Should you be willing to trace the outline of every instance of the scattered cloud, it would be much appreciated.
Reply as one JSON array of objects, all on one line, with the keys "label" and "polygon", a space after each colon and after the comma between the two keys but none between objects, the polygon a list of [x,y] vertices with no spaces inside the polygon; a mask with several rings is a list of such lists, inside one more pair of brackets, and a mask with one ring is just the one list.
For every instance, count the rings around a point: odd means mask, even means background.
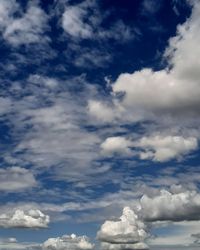
[{"label": "scattered cloud", "polygon": [[[194,224],[189,227],[187,223],[197,223],[200,219],[199,172],[194,167],[182,168],[179,161],[173,169],[165,168],[162,173],[158,168],[142,168],[147,162],[141,160],[151,160],[155,162],[166,162],[174,159],[179,160],[198,148],[199,132],[198,123],[200,96],[199,77],[200,61],[198,57],[200,40],[199,29],[200,1],[194,1],[192,14],[185,23],[178,26],[176,36],[171,38],[163,56],[168,64],[164,69],[156,71],[150,68],[144,68],[131,73],[121,73],[113,83],[107,79],[103,70],[112,59],[109,48],[134,38],[135,34],[134,28],[127,26],[122,19],[109,21],[110,12],[100,13],[100,8],[95,1],[83,1],[71,6],[70,1],[61,0],[49,5],[49,9],[53,6],[63,4],[63,8],[50,15],[49,10],[43,9],[39,1],[29,1],[22,6],[19,1],[12,1],[1,0],[0,5],[0,31],[4,40],[5,50],[11,51],[5,65],[3,54],[1,78],[0,114],[2,123],[0,128],[2,136],[0,143],[2,166],[0,170],[0,191],[2,191],[3,203],[0,207],[0,228],[24,228],[36,229],[47,228],[51,218],[54,223],[69,220],[71,224],[105,221],[97,234],[102,249],[112,250],[135,249],[148,249],[149,242],[158,246],[169,240],[171,244],[185,239],[184,243],[190,242],[199,245],[199,232]],[[87,236],[77,236],[73,234],[54,238],[50,238],[41,245],[20,244],[14,237],[0,241],[0,248],[27,249],[77,250],[95,249]],[[175,227],[188,228],[180,235],[166,237],[161,235],[149,240],[150,232],[161,225]],[[147,14],[155,15],[161,6],[150,0],[141,2]],[[62,26],[63,32],[56,41],[52,39],[59,29],[58,25]],[[103,79],[107,80],[107,86],[102,88],[96,83]],[[50,42],[55,42],[53,46],[58,54],[55,58],[54,50],[50,48]],[[91,71],[95,67],[101,67],[101,72]],[[63,71],[56,71],[57,65],[62,66]],[[46,64],[41,63],[44,58],[50,59]],[[108,18],[108,27],[102,24]],[[16,193],[14,202],[10,193]],[[124,207],[121,217],[117,213]],[[54,23],[55,16],[61,19]],[[54,30],[50,31],[50,24]]]},{"label": "scattered cloud", "polygon": [[133,156],[139,154],[140,159],[144,160],[149,159],[154,161],[163,162],[178,158],[178,159],[194,150],[198,148],[198,142],[197,138],[191,137],[185,138],[181,136],[154,135],[147,137],[145,136],[137,140],[127,139],[124,137],[119,136],[115,137],[109,137],[101,144],[102,152],[103,154],[108,155],[118,154],[122,156]]},{"label": "scattered cloud", "polygon": [[86,22],[83,21],[84,17],[87,13],[84,9],[78,6],[74,6],[70,7],[68,6],[63,14],[62,19],[62,26],[65,31],[66,32],[70,35],[74,37],[81,38],[91,38],[92,36],[92,29],[90,25]]},{"label": "scattered cloud", "polygon": [[191,151],[197,149],[198,146],[197,139],[192,137],[186,138],[179,136],[161,136],[157,135],[159,136],[145,137],[141,138],[139,142],[139,147],[143,149],[145,151],[140,153],[140,158],[143,159],[151,159],[154,161],[164,162],[174,158],[180,158],[183,154],[187,154]]},{"label": "scattered cloud", "polygon": [[0,169],[0,189],[1,191],[14,192],[18,192],[21,190],[27,189],[28,188],[32,188],[37,186],[37,182],[32,172],[31,171],[24,168],[18,167],[9,167],[11,168],[4,169]]},{"label": "scattered cloud", "polygon": [[111,24],[109,28],[103,29],[102,24],[105,18],[109,15],[108,11],[103,15],[100,14],[100,10],[98,4],[93,1],[88,0],[72,6],[67,4],[66,4],[64,12],[62,15],[62,27],[66,33],[72,38],[80,40],[80,39],[103,40],[113,39],[117,41],[124,42],[134,38],[136,31],[123,23],[122,19]]},{"label": "scattered cloud", "polygon": [[[46,42],[50,39],[44,34],[47,29],[48,31],[48,23],[47,25],[48,18],[47,14],[36,4],[32,2],[29,2],[27,8],[26,12],[23,12],[19,4],[15,0],[9,1],[2,0],[0,4],[0,11],[1,15],[0,24],[0,29],[2,32],[3,38],[9,43],[14,46],[18,46],[23,44],[26,45],[36,43],[42,43]],[[15,17],[17,12],[19,17]]]}]

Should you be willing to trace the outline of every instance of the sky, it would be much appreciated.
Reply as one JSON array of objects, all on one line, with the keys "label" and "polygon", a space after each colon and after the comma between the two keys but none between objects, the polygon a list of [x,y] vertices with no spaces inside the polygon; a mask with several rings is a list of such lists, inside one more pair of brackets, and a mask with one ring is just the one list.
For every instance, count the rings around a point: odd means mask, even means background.
[{"label": "sky", "polygon": [[200,248],[200,170],[199,166],[200,114],[200,0],[0,0],[0,120],[0,194],[0,250],[7,250],[185,250],[195,250]]}]

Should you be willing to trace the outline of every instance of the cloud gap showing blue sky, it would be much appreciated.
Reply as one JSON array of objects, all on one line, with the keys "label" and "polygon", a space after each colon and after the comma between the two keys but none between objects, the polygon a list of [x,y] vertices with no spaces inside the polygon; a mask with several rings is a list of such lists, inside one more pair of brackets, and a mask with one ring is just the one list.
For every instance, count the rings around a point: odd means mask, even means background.
[{"label": "cloud gap showing blue sky", "polygon": [[200,187],[199,148],[200,132],[199,128],[200,100],[200,34],[200,0],[194,0],[73,0],[0,0],[0,85],[0,150],[0,190],[1,194],[0,213],[0,249],[49,250],[143,250],[147,249],[156,250],[200,249]]}]

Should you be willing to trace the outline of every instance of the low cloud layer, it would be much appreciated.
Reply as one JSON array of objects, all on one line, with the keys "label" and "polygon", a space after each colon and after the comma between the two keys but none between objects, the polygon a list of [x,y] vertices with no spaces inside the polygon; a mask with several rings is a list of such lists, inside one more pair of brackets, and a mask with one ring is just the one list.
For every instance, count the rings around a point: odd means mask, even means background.
[{"label": "low cloud layer", "polygon": [[[135,244],[141,243],[147,236],[144,223],[140,220],[133,210],[132,211],[129,207],[125,207],[123,210],[122,216],[118,220],[114,221],[106,221],[101,227],[97,234],[97,238],[102,242],[104,242],[108,243],[109,248],[107,249],[113,249],[111,245],[115,245],[119,247],[119,245],[124,246],[129,245],[129,248],[124,248],[127,249],[136,249],[134,248],[130,248],[131,246],[135,246]],[[107,244],[103,245],[107,247]]]},{"label": "low cloud layer", "polygon": [[65,235],[61,237],[54,238],[50,238],[46,241],[43,243],[42,248],[44,250],[90,250],[94,248],[94,245],[88,241],[90,240],[85,236],[77,236],[74,234],[70,235]]},{"label": "low cloud layer", "polygon": [[104,250],[145,250],[150,248],[144,243],[128,244],[115,244],[107,243],[103,242],[105,243],[101,243],[101,249]]},{"label": "low cloud layer", "polygon": [[9,228],[47,228],[50,221],[50,220],[49,216],[44,214],[39,210],[35,209],[36,210],[33,209],[25,212],[25,211],[18,209],[13,214],[9,214],[3,213],[5,214],[0,214],[0,227]]},{"label": "low cloud layer", "polygon": [[200,220],[200,214],[199,212],[200,208],[200,194],[195,191],[188,191],[180,193],[174,194],[169,192],[165,190],[162,190],[159,195],[155,196],[156,197],[151,198],[146,195],[143,196],[140,201],[141,207],[140,211],[141,215],[145,221],[150,221],[154,222],[159,221],[181,221]]}]

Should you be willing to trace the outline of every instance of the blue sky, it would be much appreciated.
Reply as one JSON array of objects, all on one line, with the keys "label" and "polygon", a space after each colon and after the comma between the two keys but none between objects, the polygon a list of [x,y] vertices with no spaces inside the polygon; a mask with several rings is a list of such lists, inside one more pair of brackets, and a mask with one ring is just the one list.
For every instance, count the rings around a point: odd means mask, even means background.
[{"label": "blue sky", "polygon": [[198,249],[200,244],[199,222],[200,218],[199,122],[200,88],[199,58],[200,46],[200,0],[76,0],[0,0],[0,81],[1,85],[0,108],[0,146],[1,150],[0,187],[1,196],[0,213],[0,249],[89,250],[160,249],[158,250]]}]

